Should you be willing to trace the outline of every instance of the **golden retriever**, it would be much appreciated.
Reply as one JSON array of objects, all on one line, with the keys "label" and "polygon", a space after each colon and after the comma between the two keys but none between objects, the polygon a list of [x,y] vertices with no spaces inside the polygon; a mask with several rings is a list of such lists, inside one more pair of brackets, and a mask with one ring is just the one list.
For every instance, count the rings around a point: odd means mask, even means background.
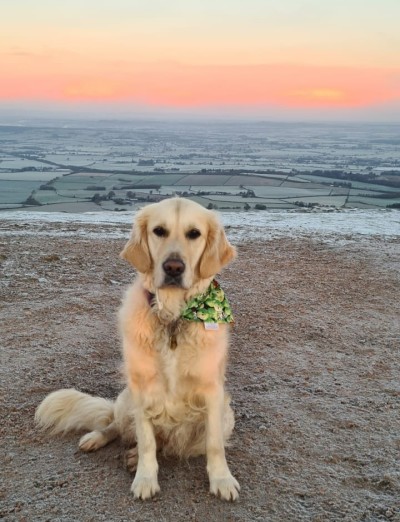
[{"label": "golden retriever", "polygon": [[115,402],[88,395],[73,389],[52,392],[38,407],[35,417],[38,424],[57,433],[84,430],[91,431],[81,438],[79,445],[83,451],[97,450],[119,436],[131,447],[127,456],[128,467],[137,469],[132,488],[135,498],[147,499],[159,492],[157,450],[165,454],[186,457],[205,454],[211,492],[227,500],[236,500],[240,487],[228,468],[225,455],[225,445],[234,428],[234,418],[224,386],[229,324],[225,322],[204,322],[197,317],[196,309],[188,309],[197,319],[192,321],[182,317],[182,312],[193,298],[207,294],[207,289],[214,285],[214,275],[235,257],[235,249],[228,241],[217,217],[214,213],[189,200],[174,197],[145,207],[136,215],[132,235],[121,255],[137,269],[138,276],[125,295],[119,317],[123,345],[124,369],[127,385]]}]

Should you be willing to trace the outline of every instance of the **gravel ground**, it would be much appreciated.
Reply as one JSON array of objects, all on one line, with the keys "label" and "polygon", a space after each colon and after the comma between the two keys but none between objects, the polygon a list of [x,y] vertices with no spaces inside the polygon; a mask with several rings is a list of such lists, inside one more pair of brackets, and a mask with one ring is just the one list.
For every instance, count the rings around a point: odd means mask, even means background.
[{"label": "gravel ground", "polygon": [[223,503],[209,494],[204,458],[183,461],[160,459],[160,493],[153,501],[134,501],[129,489],[133,477],[123,468],[122,447],[116,442],[94,454],[84,454],[77,449],[78,436],[54,439],[38,431],[33,424],[34,409],[48,392],[67,386],[86,392],[114,399],[121,388],[119,341],[116,328],[116,314],[124,288],[134,276],[131,268],[117,257],[124,241],[113,239],[89,239],[78,235],[80,225],[66,225],[76,237],[57,237],[57,224],[45,224],[47,236],[32,234],[29,224],[3,223],[0,237],[1,285],[1,383],[2,389],[0,518],[12,521],[268,521],[355,521],[400,520],[399,415],[400,395],[399,372],[400,322],[400,239],[371,238],[322,241],[318,236],[239,243],[239,258],[219,277],[236,314],[228,373],[228,387],[232,394],[237,426],[226,455],[232,471],[242,486],[239,502]]}]

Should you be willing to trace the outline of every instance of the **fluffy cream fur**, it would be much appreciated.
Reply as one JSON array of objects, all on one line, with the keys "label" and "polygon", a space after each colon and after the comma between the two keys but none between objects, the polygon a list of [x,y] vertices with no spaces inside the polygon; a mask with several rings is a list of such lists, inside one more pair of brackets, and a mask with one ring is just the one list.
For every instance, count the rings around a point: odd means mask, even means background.
[{"label": "fluffy cream fur", "polygon": [[[182,309],[191,297],[206,290],[214,275],[235,257],[235,250],[229,243],[215,214],[188,200],[177,198],[148,206],[137,214],[131,238],[120,255],[136,267],[139,275],[126,293],[119,316],[119,320],[123,343],[124,367],[127,386],[114,403],[72,390],[60,390],[49,395],[37,409],[36,419],[39,424],[55,433],[83,430],[90,431],[80,439],[80,448],[85,451],[97,450],[119,436],[129,445],[138,444],[127,456],[131,468],[138,459],[132,490],[136,498],[148,499],[159,491],[158,478],[157,448],[167,454],[185,457],[206,454],[211,493],[232,501],[238,497],[239,485],[230,472],[226,461],[224,447],[234,427],[234,418],[224,386],[228,341],[228,325],[220,324],[217,331],[205,330],[203,323],[190,322],[179,319]],[[186,266],[177,286],[166,284],[164,262],[172,257],[180,259]],[[154,304],[149,306],[149,292],[155,295]]]}]

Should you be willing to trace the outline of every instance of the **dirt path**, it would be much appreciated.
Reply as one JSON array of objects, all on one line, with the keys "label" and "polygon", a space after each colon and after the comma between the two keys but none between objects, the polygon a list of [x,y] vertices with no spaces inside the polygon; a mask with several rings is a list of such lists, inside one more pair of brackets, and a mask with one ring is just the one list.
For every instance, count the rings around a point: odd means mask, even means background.
[{"label": "dirt path", "polygon": [[[12,521],[255,521],[357,521],[400,520],[399,414],[400,398],[400,269],[399,265],[400,241],[369,240],[326,243],[310,238],[252,242],[239,244],[239,258],[220,278],[233,306],[237,322],[233,331],[228,380],[237,421],[231,447],[227,451],[228,460],[243,489],[238,503],[226,504],[209,495],[204,458],[181,462],[172,459],[160,461],[161,494],[149,502],[134,501],[129,491],[132,478],[122,467],[122,449],[117,442],[95,454],[82,454],[77,448],[77,436],[53,439],[36,431],[33,422],[34,408],[49,391],[68,386],[106,397],[115,397],[122,386],[119,377],[120,351],[114,318],[124,288],[132,278],[132,270],[116,256],[124,241],[30,235],[30,226],[3,222],[3,233],[0,237],[1,285],[1,382],[3,400],[0,425],[2,462],[0,517]],[[74,232],[80,225],[62,225]],[[44,225],[56,232],[57,224]]]}]

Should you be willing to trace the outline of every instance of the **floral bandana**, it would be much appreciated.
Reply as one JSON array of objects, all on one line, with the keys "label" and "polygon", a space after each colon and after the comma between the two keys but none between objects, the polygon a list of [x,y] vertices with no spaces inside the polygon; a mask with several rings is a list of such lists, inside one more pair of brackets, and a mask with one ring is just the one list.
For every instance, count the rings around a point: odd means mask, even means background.
[{"label": "floral bandana", "polygon": [[181,318],[190,321],[199,322],[203,322],[207,329],[215,329],[213,328],[207,328],[207,325],[216,325],[216,330],[218,323],[232,323],[234,321],[230,305],[222,289],[217,281],[213,280],[208,288],[204,293],[196,295],[188,302],[186,307],[181,314]]}]

